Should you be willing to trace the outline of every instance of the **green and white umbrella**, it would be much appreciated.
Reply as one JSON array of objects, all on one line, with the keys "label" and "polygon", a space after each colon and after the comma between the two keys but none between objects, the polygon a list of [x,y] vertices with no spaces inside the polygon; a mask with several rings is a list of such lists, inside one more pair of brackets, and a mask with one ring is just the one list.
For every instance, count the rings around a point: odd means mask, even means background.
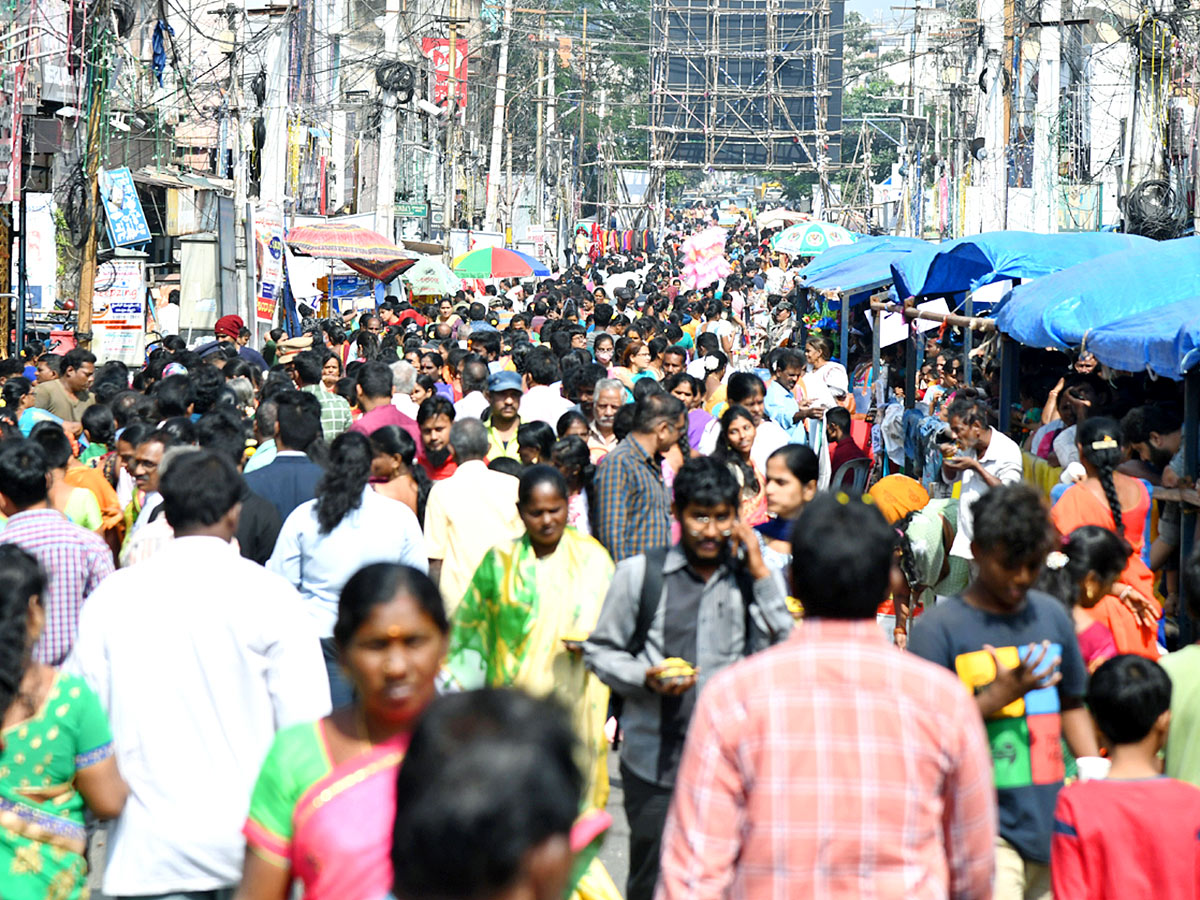
[{"label": "green and white umbrella", "polygon": [[419,260],[400,276],[409,285],[413,296],[441,296],[453,294],[462,288],[461,279],[452,272],[449,267],[439,259],[432,257],[426,257]]},{"label": "green and white umbrella", "polygon": [[794,256],[814,256],[831,247],[849,244],[857,241],[857,236],[842,226],[822,221],[814,221],[796,224],[781,231],[771,240],[771,246],[774,251]]}]

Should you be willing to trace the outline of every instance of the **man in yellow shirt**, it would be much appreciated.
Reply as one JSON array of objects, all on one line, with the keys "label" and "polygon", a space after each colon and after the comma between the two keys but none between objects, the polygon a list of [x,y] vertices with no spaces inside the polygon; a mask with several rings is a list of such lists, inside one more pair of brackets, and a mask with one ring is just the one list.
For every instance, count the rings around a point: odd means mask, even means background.
[{"label": "man in yellow shirt", "polygon": [[450,444],[458,465],[453,475],[432,485],[427,502],[424,529],[430,576],[439,584],[448,614],[453,614],[484,555],[492,546],[512,540],[525,532],[517,508],[518,481],[515,477],[489,469],[484,459],[488,449],[488,432],[480,420],[468,418],[455,421],[451,429]]},{"label": "man in yellow shirt", "polygon": [[488,397],[491,411],[489,423],[486,430],[488,441],[487,460],[506,456],[520,462],[516,434],[521,422],[519,411],[523,388],[521,376],[511,371],[500,371],[492,374],[488,380]]}]

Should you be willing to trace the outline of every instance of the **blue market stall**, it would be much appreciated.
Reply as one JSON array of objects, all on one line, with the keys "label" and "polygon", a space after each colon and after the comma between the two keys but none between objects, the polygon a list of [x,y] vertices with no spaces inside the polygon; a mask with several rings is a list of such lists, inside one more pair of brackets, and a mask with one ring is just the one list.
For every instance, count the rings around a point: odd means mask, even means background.
[{"label": "blue market stall", "polygon": [[1143,246],[1139,245],[1126,252],[1110,254],[1013,288],[996,312],[997,326],[1002,333],[1027,346],[1063,349],[1079,345],[1092,329],[1178,301],[1200,296],[1200,237],[1187,237]]},{"label": "blue market stall", "polygon": [[[914,238],[889,236],[863,238],[852,244],[833,247],[818,256],[800,272],[805,289],[829,295],[838,306],[841,355],[846,358],[849,333],[850,309],[854,306],[866,302],[874,291],[892,283],[891,267],[893,263],[905,255],[931,246],[927,242]],[[873,351],[874,376],[878,374],[878,341]]]},{"label": "blue market stall", "polygon": [[1019,231],[996,231],[961,238],[939,245],[929,245],[928,251],[908,255],[898,260],[892,267],[898,297],[902,300],[910,297],[933,296],[972,290],[995,281],[1037,279],[1101,256],[1154,245],[1152,240],[1138,236],[1113,233],[1079,233],[1041,234]]},{"label": "blue market stall", "polygon": [[[1087,335],[1085,345],[1099,361],[1112,368],[1124,371],[1148,371],[1154,375],[1184,381],[1184,422],[1183,429],[1184,477],[1194,485],[1200,472],[1200,298],[1200,294],[1160,306],[1152,311],[1123,317],[1098,327]],[[1180,557],[1181,573],[1194,548],[1200,499],[1194,488],[1184,490],[1159,487],[1154,490],[1155,499],[1178,502],[1181,506]],[[1188,615],[1188,596],[1200,590],[1200,586],[1180,577],[1180,644],[1189,645],[1196,637],[1196,624]]]},{"label": "blue market stall", "polygon": [[1179,380],[1200,363],[1200,294],[1161,306],[1151,311],[1121,318],[1087,333],[1085,345],[1099,361],[1116,370],[1130,372],[1148,371],[1154,375]]},{"label": "blue market stall", "polygon": [[[1141,236],[1100,232],[1046,234],[1018,231],[996,231],[957,239],[899,259],[892,267],[896,292],[902,302],[909,298],[948,295],[1007,280],[1018,281],[1041,280],[1056,273],[1109,255],[1153,247],[1155,242]],[[1001,430],[1008,431],[1015,392],[1019,352],[1015,342],[1006,339],[1001,342],[1001,386],[998,409]],[[920,365],[921,347],[910,339],[908,368],[915,370]],[[968,293],[964,312],[969,319],[974,317],[973,301]]]}]

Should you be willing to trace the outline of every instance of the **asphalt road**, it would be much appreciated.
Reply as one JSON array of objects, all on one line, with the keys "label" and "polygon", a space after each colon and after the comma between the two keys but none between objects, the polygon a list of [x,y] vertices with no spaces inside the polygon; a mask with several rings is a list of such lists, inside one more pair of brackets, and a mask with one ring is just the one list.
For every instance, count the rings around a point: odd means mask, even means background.
[{"label": "asphalt road", "polygon": [[608,765],[610,780],[610,796],[606,809],[612,817],[613,823],[606,837],[599,856],[605,867],[620,891],[624,894],[629,864],[628,850],[629,830],[623,807],[623,793],[619,767],[619,756],[615,751],[608,754]]}]

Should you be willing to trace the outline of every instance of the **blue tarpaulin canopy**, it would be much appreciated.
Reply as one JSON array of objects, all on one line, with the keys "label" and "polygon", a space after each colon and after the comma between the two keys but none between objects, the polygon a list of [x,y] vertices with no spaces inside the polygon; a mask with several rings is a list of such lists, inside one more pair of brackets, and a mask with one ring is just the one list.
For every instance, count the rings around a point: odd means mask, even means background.
[{"label": "blue tarpaulin canopy", "polygon": [[894,261],[916,250],[931,246],[918,239],[887,236],[878,238],[864,238],[852,245],[830,248],[802,271],[806,288],[844,292],[885,284],[891,281],[891,266]]},{"label": "blue tarpaulin canopy", "polygon": [[830,270],[843,265],[849,261],[865,255],[886,254],[902,255],[911,251],[915,248],[928,248],[934,246],[927,242],[916,238],[886,235],[881,236],[863,236],[853,243],[832,247],[812,259],[799,273],[806,283]]},{"label": "blue tarpaulin canopy", "polygon": [[1153,245],[1153,241],[1139,236],[1111,233],[1085,233],[1041,234],[1019,231],[997,231],[961,238],[902,256],[892,266],[897,293],[902,298],[943,294],[972,290],[986,284],[1007,279],[1036,279],[1107,254]]},{"label": "blue tarpaulin canopy", "polygon": [[1085,345],[1102,363],[1118,370],[1136,372],[1146,369],[1159,375],[1177,379],[1200,362],[1200,295],[1165,305],[1151,311],[1137,314],[1102,326],[1089,333]]},{"label": "blue tarpaulin canopy", "polygon": [[1110,254],[1014,288],[996,313],[996,325],[1000,331],[1029,346],[1066,348],[1080,344],[1091,330],[1179,301],[1200,296],[1200,237],[1187,237],[1138,247],[1127,252]]}]

